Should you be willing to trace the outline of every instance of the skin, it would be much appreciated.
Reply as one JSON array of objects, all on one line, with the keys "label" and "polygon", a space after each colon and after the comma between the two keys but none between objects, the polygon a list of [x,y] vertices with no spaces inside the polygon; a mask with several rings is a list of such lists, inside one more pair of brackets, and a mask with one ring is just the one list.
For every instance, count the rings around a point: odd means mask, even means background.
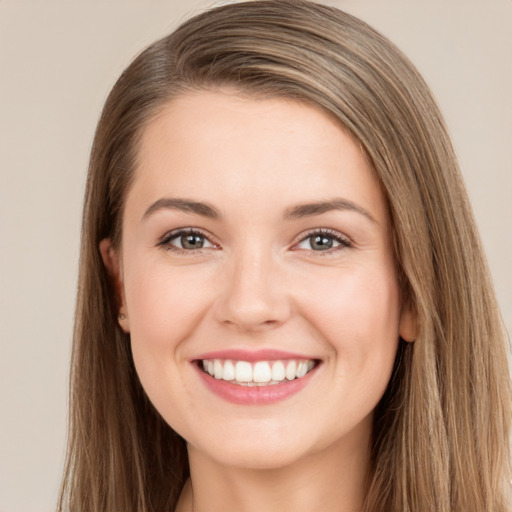
[{"label": "skin", "polygon": [[[388,384],[400,336],[413,341],[416,325],[411,311],[401,309],[391,241],[391,230],[384,195],[358,144],[330,118],[311,106],[282,99],[257,99],[226,89],[188,93],[169,102],[143,132],[135,179],[125,202],[122,248],[117,254],[106,239],[100,247],[106,266],[116,276],[121,292],[121,328],[130,333],[134,360],[142,385],[160,414],[188,443],[191,475],[180,500],[177,511],[350,511],[360,510],[364,494],[364,480],[368,465],[373,411]],[[302,391],[276,404],[237,405],[220,398],[204,386],[192,360],[205,352],[227,349],[257,350],[269,348],[301,353],[321,362]],[[147,209],[161,198],[182,198],[211,204],[220,214],[219,219],[172,208]],[[286,212],[300,204],[324,202],[337,197],[349,202],[354,208],[332,209],[323,213],[285,219]],[[203,249],[179,249],[180,238],[162,240],[171,231],[192,226],[205,235]],[[333,246],[325,250],[311,248],[311,234],[328,229]]]}]

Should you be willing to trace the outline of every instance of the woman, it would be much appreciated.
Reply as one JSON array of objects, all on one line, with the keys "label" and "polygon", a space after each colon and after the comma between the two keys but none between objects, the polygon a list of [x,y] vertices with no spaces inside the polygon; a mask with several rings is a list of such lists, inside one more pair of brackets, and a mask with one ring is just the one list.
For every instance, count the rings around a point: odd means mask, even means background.
[{"label": "woman", "polygon": [[487,269],[451,144],[436,104],[418,72],[392,44],[362,22],[335,9],[300,1],[256,1],[220,7],[193,18],[139,55],[119,79],[108,98],[96,133],[86,193],[72,378],[69,452],[60,505],[60,510],[186,511],[223,510],[452,511],[505,511],[509,464],[510,391],[505,338]]}]

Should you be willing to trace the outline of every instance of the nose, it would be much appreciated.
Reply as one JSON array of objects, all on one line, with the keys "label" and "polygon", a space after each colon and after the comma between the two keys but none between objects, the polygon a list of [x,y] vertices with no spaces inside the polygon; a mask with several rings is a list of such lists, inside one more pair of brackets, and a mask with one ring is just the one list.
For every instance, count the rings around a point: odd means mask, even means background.
[{"label": "nose", "polygon": [[259,253],[244,254],[246,255],[233,255],[232,260],[227,266],[226,271],[222,276],[216,308],[216,314],[217,320],[225,325],[244,331],[260,331],[277,327],[286,321],[291,313],[291,306],[282,274],[277,263],[271,254]]}]

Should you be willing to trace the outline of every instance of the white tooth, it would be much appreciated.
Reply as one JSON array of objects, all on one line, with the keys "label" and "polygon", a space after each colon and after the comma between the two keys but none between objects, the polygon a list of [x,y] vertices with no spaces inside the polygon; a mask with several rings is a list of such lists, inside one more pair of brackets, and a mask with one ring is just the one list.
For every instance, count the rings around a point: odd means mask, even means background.
[{"label": "white tooth", "polygon": [[214,364],[212,360],[208,360],[207,365],[207,369],[208,373],[212,376],[214,375]]},{"label": "white tooth", "polygon": [[274,363],[272,367],[271,378],[272,381],[283,381],[285,378],[285,369],[283,363],[280,361],[278,361]]},{"label": "white tooth", "polygon": [[310,360],[307,363],[307,371],[309,372],[314,366],[314,361]]},{"label": "white tooth", "polygon": [[298,365],[296,372],[297,379],[305,376],[307,372],[307,362],[303,361],[301,361]]},{"label": "white tooth", "polygon": [[235,367],[232,362],[228,360],[229,361],[225,361],[223,371],[222,379],[228,381],[234,380],[235,378]]},{"label": "white tooth", "polygon": [[220,360],[216,359],[214,361],[214,375],[215,379],[222,379],[223,377],[223,366]]},{"label": "white tooth", "polygon": [[253,381],[257,383],[266,383],[270,381],[272,377],[272,375],[269,363],[264,361],[260,361],[254,365],[253,374]]},{"label": "white tooth", "polygon": [[202,366],[204,371],[207,372],[208,370],[208,364],[207,360],[202,360]]},{"label": "white tooth", "polygon": [[235,379],[240,382],[251,382],[253,379],[252,371],[252,367],[249,362],[241,361],[237,361],[235,368]]},{"label": "white tooth", "polygon": [[291,380],[295,379],[296,375],[296,369],[297,365],[295,360],[290,360],[287,365],[286,368],[286,379]]}]

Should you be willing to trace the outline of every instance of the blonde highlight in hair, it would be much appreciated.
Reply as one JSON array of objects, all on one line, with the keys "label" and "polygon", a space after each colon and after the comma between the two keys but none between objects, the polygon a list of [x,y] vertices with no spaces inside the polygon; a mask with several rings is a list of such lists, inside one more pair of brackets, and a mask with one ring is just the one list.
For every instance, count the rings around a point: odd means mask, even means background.
[{"label": "blonde highlight in hair", "polygon": [[120,244],[123,204],[133,176],[140,133],[168,101],[185,91],[230,86],[244,94],[289,98],[314,105],[333,118],[359,142],[377,175],[389,205],[403,305],[415,309],[420,332],[414,343],[401,342],[391,382],[376,411],[365,512],[507,512],[507,493],[511,475],[509,445],[511,398],[506,337],[473,217],[450,140],[436,102],[416,69],[394,45],[363,22],[334,8],[298,0],[253,1],[223,6],[194,17],[140,54],[121,76],[109,96],[99,122],[92,151],[85,199],[78,296],[72,361],[69,451],[58,510],[143,512],[173,510],[188,474],[185,444],[151,405],[138,381],[130,351],[130,339],[118,326],[116,293],[99,255],[99,242],[109,236],[116,247]]}]

